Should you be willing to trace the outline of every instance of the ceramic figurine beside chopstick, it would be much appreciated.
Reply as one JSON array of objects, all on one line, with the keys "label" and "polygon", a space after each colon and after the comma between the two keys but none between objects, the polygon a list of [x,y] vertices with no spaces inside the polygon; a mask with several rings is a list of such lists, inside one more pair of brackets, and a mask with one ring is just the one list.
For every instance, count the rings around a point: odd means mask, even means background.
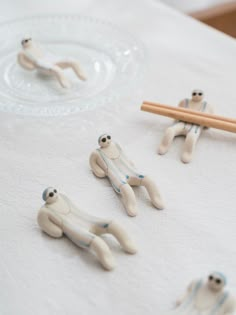
[{"label": "ceramic figurine beside chopstick", "polygon": [[108,177],[115,191],[121,195],[128,215],[132,216],[136,216],[137,212],[136,207],[136,200],[134,192],[131,186],[144,186],[146,189],[154,206],[159,209],[163,209],[164,205],[158,189],[156,185],[150,177],[144,176],[141,172],[137,171],[132,162],[128,159],[119,145],[111,140],[111,136],[107,134],[102,134],[98,140],[99,148],[92,153],[90,157],[90,165],[94,174],[98,177],[102,178],[104,177]]},{"label": "ceramic figurine beside chopstick", "polygon": [[[176,121],[172,126],[167,129],[165,133],[161,143],[159,147],[158,153],[162,155],[167,152],[171,144],[176,136],[184,135],[186,137],[183,150],[181,159],[185,163],[189,163],[192,159],[194,150],[198,139],[204,127],[194,124],[181,121]],[[202,90],[193,90],[191,99],[185,99],[179,103],[178,107],[186,108],[197,111],[208,113],[213,113],[212,107],[205,101],[203,100],[204,94]]]},{"label": "ceramic figurine beside chopstick", "polygon": [[227,283],[226,277],[222,273],[218,272],[214,272],[209,275],[208,279],[199,279],[191,282],[187,289],[185,293],[177,302],[177,308],[164,315],[168,315],[207,315],[231,315],[235,314],[236,308],[236,300],[229,292],[224,289]]},{"label": "ceramic figurine beside chopstick", "polygon": [[125,229],[119,224],[113,220],[101,219],[90,215],[80,210],[77,206],[72,203],[68,197],[60,193],[52,187],[45,189],[42,196],[45,203],[38,212],[38,223],[42,230],[52,237],[59,238],[65,235],[77,245],[82,248],[90,249],[94,251],[103,267],[109,270],[114,268],[114,260],[111,252],[108,246],[105,242],[99,235],[106,234],[108,233],[113,235],[121,245],[125,252],[132,254],[136,254],[136,247],[135,245],[128,235]]},{"label": "ceramic figurine beside chopstick", "polygon": [[78,62],[75,58],[58,56],[51,53],[43,49],[40,45],[36,43],[30,38],[25,38],[21,41],[22,49],[18,54],[18,62],[24,69],[29,70],[34,70],[36,69],[41,70],[48,74],[54,75],[55,77],[63,88],[68,88],[72,85],[64,74],[62,69],[71,68],[80,80],[87,80],[82,72]]}]

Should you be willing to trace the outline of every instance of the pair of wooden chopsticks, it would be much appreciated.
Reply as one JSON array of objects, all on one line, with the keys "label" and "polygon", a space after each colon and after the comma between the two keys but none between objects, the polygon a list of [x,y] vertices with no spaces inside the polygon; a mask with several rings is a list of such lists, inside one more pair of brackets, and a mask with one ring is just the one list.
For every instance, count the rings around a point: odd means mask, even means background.
[{"label": "pair of wooden chopsticks", "polygon": [[141,107],[141,110],[144,111],[169,117],[178,120],[203,126],[208,127],[214,128],[227,131],[236,133],[236,119],[233,119],[220,116],[206,113],[193,110],[184,108],[176,107],[155,103],[144,101]]}]

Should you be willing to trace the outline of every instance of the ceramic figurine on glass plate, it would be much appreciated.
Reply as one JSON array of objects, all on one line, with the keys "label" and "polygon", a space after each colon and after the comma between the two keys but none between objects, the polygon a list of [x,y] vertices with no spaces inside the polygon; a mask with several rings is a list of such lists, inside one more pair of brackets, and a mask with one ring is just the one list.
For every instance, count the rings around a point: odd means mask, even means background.
[{"label": "ceramic figurine on glass plate", "polygon": [[219,315],[231,315],[235,314],[236,308],[236,300],[225,288],[227,281],[226,277],[222,273],[218,272],[212,272],[208,277],[208,279],[202,279],[196,280],[191,282],[186,291],[183,297],[180,298],[177,302],[177,307],[166,315]]},{"label": "ceramic figurine on glass plate", "polygon": [[[161,143],[159,147],[158,153],[162,155],[166,153],[173,141],[176,136],[184,135],[186,137],[182,154],[182,158],[181,158],[184,163],[189,163],[192,159],[193,153],[198,139],[204,127],[190,123],[188,123],[181,121],[176,121],[172,126],[167,129],[165,133]],[[183,108],[187,108],[193,110],[201,112],[209,113],[213,113],[213,109],[207,102],[203,100],[204,94],[202,90],[193,90],[191,99],[185,99],[180,102],[178,106]]]},{"label": "ceramic figurine on glass plate", "polygon": [[87,80],[81,70],[80,66],[78,62],[75,58],[69,57],[58,56],[44,50],[40,45],[36,43],[29,36],[21,41],[22,49],[18,54],[18,62],[24,69],[29,70],[39,69],[48,74],[54,75],[55,77],[63,88],[69,88],[71,85],[70,81],[67,79],[63,72],[63,69],[71,68],[80,80]]},{"label": "ceramic figurine on glass plate", "polygon": [[38,223],[43,231],[52,237],[57,238],[61,238],[64,234],[77,245],[82,248],[86,248],[94,251],[103,267],[108,270],[114,269],[114,260],[111,252],[108,246],[105,242],[99,235],[106,234],[112,234],[121,245],[125,252],[132,254],[136,254],[136,247],[132,240],[129,237],[125,229],[118,223],[112,220],[101,219],[90,215],[80,210],[77,206],[72,203],[68,197],[60,193],[52,187],[45,189],[42,196],[45,203],[38,212]]},{"label": "ceramic figurine on glass plate", "polygon": [[156,185],[150,177],[144,175],[136,170],[133,163],[127,157],[119,145],[111,140],[111,136],[107,134],[102,134],[98,140],[99,148],[90,154],[90,165],[94,174],[100,178],[108,177],[114,189],[118,193],[120,193],[123,199],[124,205],[129,216],[136,216],[137,212],[136,207],[136,200],[134,192],[131,186],[144,186],[146,189],[154,206],[159,209],[163,209],[164,205],[158,189]]}]

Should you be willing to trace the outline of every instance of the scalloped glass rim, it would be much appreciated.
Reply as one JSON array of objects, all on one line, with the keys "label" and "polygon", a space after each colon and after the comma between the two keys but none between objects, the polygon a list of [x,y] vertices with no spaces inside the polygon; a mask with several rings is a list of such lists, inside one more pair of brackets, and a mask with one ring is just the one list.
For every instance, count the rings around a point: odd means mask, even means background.
[{"label": "scalloped glass rim", "polygon": [[[0,26],[0,32],[2,40],[0,48],[0,68],[3,74],[0,79],[0,111],[11,112],[19,114],[39,116],[51,116],[64,115],[95,108],[102,105],[112,104],[112,102],[123,97],[140,83],[142,79],[145,61],[145,51],[142,43],[131,35],[106,21],[90,17],[75,15],[62,15],[50,16],[46,15],[29,17],[2,22]],[[29,35],[36,39],[51,51],[61,54],[77,57],[80,62],[81,66],[88,78],[86,82],[79,81],[71,71],[66,70],[66,74],[72,82],[72,89],[62,89],[56,80],[41,74],[36,71],[26,71],[19,66],[16,61],[16,55],[20,48],[20,41],[24,35]]]}]

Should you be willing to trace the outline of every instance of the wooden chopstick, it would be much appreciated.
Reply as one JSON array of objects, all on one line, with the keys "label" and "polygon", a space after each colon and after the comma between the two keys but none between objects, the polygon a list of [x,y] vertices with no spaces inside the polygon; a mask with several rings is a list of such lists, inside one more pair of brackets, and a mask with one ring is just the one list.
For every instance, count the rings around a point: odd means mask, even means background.
[{"label": "wooden chopstick", "polygon": [[236,133],[236,123],[234,119],[226,118],[227,120],[220,116],[223,119],[218,119],[219,116],[214,115],[210,114],[201,113],[196,111],[177,107],[167,106],[159,104],[151,104],[144,102],[141,107],[141,110],[148,112],[165,116],[172,118],[176,120],[180,120],[191,123],[208,127],[214,128],[222,130]]},{"label": "wooden chopstick", "polygon": [[170,109],[177,109],[182,112],[191,113],[195,114],[195,115],[204,117],[213,118],[218,120],[225,121],[229,122],[234,123],[236,124],[236,119],[229,118],[217,115],[215,115],[207,113],[196,111],[191,109],[187,109],[182,107],[175,107],[167,105],[156,103],[151,102],[147,101],[144,101],[143,104],[152,105],[156,107]]}]

